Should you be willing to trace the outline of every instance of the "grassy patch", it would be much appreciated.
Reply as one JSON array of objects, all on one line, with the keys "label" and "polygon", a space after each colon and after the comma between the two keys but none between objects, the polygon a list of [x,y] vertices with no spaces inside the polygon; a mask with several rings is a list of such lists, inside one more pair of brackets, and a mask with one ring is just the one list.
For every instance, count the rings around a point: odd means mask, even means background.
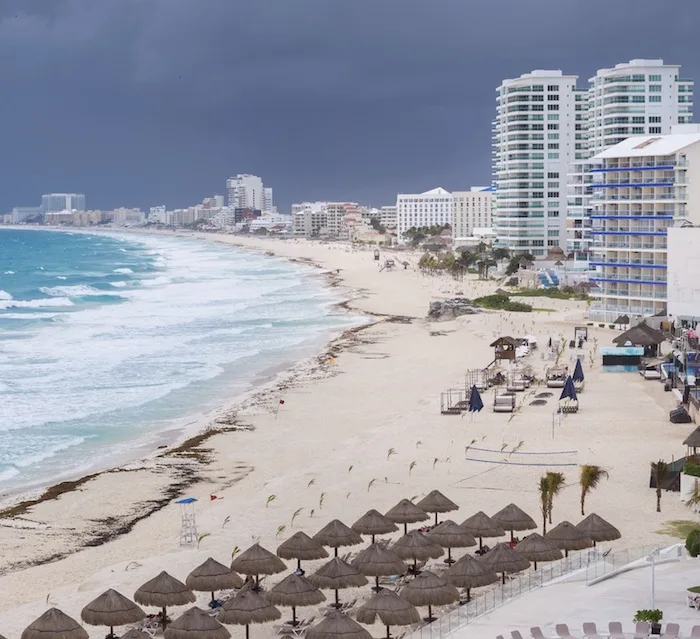
[{"label": "grassy patch", "polygon": [[700,528],[700,523],[690,520],[670,520],[665,522],[660,530],[655,533],[675,537],[685,540],[691,531]]},{"label": "grassy patch", "polygon": [[531,312],[534,308],[529,304],[518,302],[514,302],[510,300],[509,296],[496,294],[473,299],[474,304],[480,307],[495,310],[501,310],[517,312]]},{"label": "grassy patch", "polygon": [[552,313],[556,312],[556,309],[547,308],[543,308],[533,307],[532,310],[534,312],[541,312]]},{"label": "grassy patch", "polygon": [[690,592],[695,593],[700,593],[700,586],[696,586],[686,589]]},{"label": "grassy patch", "polygon": [[571,300],[586,300],[589,298],[586,294],[564,291],[557,288],[544,288],[540,289],[522,289],[515,293],[513,293],[514,296],[527,297],[545,297],[554,299]]}]

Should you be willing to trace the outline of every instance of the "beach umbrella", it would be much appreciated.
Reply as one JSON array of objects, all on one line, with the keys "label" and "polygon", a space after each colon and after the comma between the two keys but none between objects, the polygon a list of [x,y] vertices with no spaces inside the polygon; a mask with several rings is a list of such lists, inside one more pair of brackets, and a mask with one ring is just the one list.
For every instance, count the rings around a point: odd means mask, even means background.
[{"label": "beach umbrella", "polygon": [[305,533],[300,531],[294,534],[277,548],[277,555],[284,559],[297,559],[297,569],[301,569],[301,560],[314,560],[328,558],[328,553],[318,541],[310,537]]},{"label": "beach umbrella", "polygon": [[356,545],[362,543],[362,537],[356,532],[339,520],[335,519],[330,522],[314,535],[312,538],[322,545],[334,548],[334,556],[338,557],[338,548],[341,547]]},{"label": "beach umbrella", "polygon": [[338,590],[353,587],[361,587],[368,583],[367,578],[354,567],[339,558],[335,557],[325,564],[309,577],[309,581],[319,588],[326,589],[331,589],[335,591],[335,606],[340,607]]},{"label": "beach umbrella", "polygon": [[483,538],[487,538],[500,537],[506,535],[505,530],[482,511],[479,511],[460,524],[463,529],[474,536],[479,538],[479,550],[483,550]]},{"label": "beach umbrella", "polygon": [[404,626],[419,623],[421,619],[417,609],[405,599],[392,590],[382,589],[377,592],[364,604],[357,611],[355,617],[358,622],[366,624],[374,624],[377,617],[386,627],[387,632],[386,639],[391,639],[390,626]]},{"label": "beach umbrella", "polygon": [[283,606],[287,606],[292,608],[292,625],[297,626],[296,613],[296,607],[310,606],[319,604],[327,599],[325,595],[303,576],[292,573],[267,592],[264,596],[273,604]]},{"label": "beach umbrella", "polygon": [[428,617],[423,620],[430,622],[436,620],[432,615],[432,606],[439,605],[447,605],[459,600],[459,592],[455,586],[451,584],[445,579],[429,571],[424,571],[408,583],[401,591],[401,596],[414,606],[428,606]]},{"label": "beach umbrella", "polygon": [[560,401],[567,398],[576,401],[577,397],[572,377],[568,376],[566,380],[565,385],[560,396]]},{"label": "beach umbrella", "polygon": [[561,550],[551,541],[543,537],[536,532],[529,535],[517,544],[516,550],[529,560],[534,563],[534,569],[537,570],[537,561],[544,562],[557,560],[563,557]]},{"label": "beach umbrella", "polygon": [[530,564],[529,560],[505,543],[499,543],[495,548],[484,555],[478,560],[489,570],[502,574],[502,583],[505,584],[505,577],[506,573],[510,574],[520,572],[529,568]]},{"label": "beach umbrella", "polygon": [[132,628],[120,637],[120,639],[154,639],[150,635],[143,631],[137,628]]},{"label": "beach umbrella", "polygon": [[280,619],[281,613],[277,608],[258,592],[249,588],[240,590],[233,598],[226,601],[220,609],[217,617],[219,622],[228,625],[245,625],[245,639],[249,639],[249,625],[254,624],[260,624]]},{"label": "beach umbrella", "polygon": [[379,591],[379,577],[383,576],[404,575],[407,571],[407,566],[397,554],[381,545],[373,543],[358,554],[350,564],[365,576],[371,576],[375,577],[375,590]]},{"label": "beach umbrella", "polygon": [[238,572],[245,575],[255,576],[255,587],[259,587],[259,576],[277,574],[286,570],[286,566],[282,560],[272,553],[256,543],[236,557],[231,564],[231,570]]},{"label": "beach umbrella", "polygon": [[192,607],[172,622],[164,632],[165,639],[230,639],[231,635],[227,629],[216,619],[204,611],[197,607]]},{"label": "beach umbrella", "polygon": [[78,622],[55,607],[52,607],[30,624],[21,634],[21,639],[88,639],[88,634],[82,626]]},{"label": "beach umbrella", "polygon": [[411,559],[414,561],[413,570],[414,574],[418,574],[417,561],[423,561],[440,557],[445,553],[442,548],[423,533],[417,530],[405,534],[392,545],[391,550],[401,558],[406,560]]},{"label": "beach umbrella", "polygon": [[108,626],[110,629],[109,638],[114,636],[113,626],[122,626],[131,624],[141,621],[146,617],[146,613],[136,604],[115,590],[109,589],[84,607],[81,612],[81,620],[88,624],[98,626]]},{"label": "beach umbrella", "polygon": [[375,509],[371,509],[361,517],[352,525],[352,529],[356,532],[363,535],[371,535],[372,544],[375,542],[375,536],[395,532],[399,529],[394,523]]},{"label": "beach umbrella", "polygon": [[332,611],[329,615],[309,629],[306,634],[307,639],[372,639],[370,633],[352,619],[345,614],[338,611]]},{"label": "beach umbrella", "polygon": [[212,603],[215,603],[215,591],[229,589],[238,589],[243,587],[244,583],[242,578],[228,567],[210,557],[202,564],[193,570],[188,576],[185,583],[192,591],[201,592],[211,592]]},{"label": "beach umbrella", "polygon": [[511,531],[511,541],[514,541],[513,531],[517,531],[532,530],[537,529],[537,525],[534,520],[517,506],[511,503],[492,516],[492,520],[506,530]]},{"label": "beach umbrella", "polygon": [[457,505],[437,490],[433,490],[415,505],[426,513],[435,513],[435,525],[438,526],[438,513],[444,513],[458,510],[460,508]]},{"label": "beach umbrella", "polygon": [[483,409],[484,405],[480,394],[478,389],[476,385],[473,385],[471,390],[469,402],[469,407],[468,412],[472,413],[472,417],[474,412],[479,412]]},{"label": "beach umbrella", "polygon": [[464,555],[442,575],[443,577],[454,586],[466,589],[467,599],[468,603],[471,599],[470,592],[472,588],[489,585],[498,581],[498,576],[495,571],[489,569],[476,559],[468,555]]},{"label": "beach umbrella", "polygon": [[620,538],[621,534],[619,530],[601,517],[594,513],[592,513],[576,525],[576,528],[593,541],[594,548],[597,542],[608,541],[612,541]]},{"label": "beach umbrella", "polygon": [[573,381],[578,382],[584,382],[584,375],[582,367],[581,360],[577,359],[574,372],[572,377]]},{"label": "beach umbrella", "polygon": [[384,515],[391,521],[398,524],[404,524],[404,533],[407,533],[407,525],[410,523],[415,523],[429,519],[429,515],[424,511],[419,508],[408,499],[403,499]]},{"label": "beach umbrella", "polygon": [[164,630],[167,624],[167,606],[180,606],[195,602],[196,598],[194,594],[186,585],[170,575],[163,570],[158,576],[150,580],[141,586],[134,594],[134,600],[138,603],[144,605],[158,607],[162,609],[162,622]]},{"label": "beach umbrella", "polygon": [[553,543],[559,548],[565,551],[567,558],[569,550],[581,550],[592,546],[593,542],[588,536],[568,521],[563,521],[546,533],[545,538]]},{"label": "beach umbrella", "polygon": [[447,548],[448,552],[448,558],[444,561],[449,564],[453,563],[451,552],[451,548],[463,548],[476,545],[476,539],[462,527],[451,520],[446,520],[439,524],[427,533],[428,538],[443,548]]}]

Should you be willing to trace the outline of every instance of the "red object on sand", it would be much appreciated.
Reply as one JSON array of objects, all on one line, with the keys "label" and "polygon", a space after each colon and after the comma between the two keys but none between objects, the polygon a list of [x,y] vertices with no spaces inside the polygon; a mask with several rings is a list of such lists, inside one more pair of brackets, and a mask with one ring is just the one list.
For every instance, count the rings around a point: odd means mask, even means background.
[{"label": "red object on sand", "polygon": [[282,405],[286,402],[282,399],[280,399],[279,402],[280,405]]}]

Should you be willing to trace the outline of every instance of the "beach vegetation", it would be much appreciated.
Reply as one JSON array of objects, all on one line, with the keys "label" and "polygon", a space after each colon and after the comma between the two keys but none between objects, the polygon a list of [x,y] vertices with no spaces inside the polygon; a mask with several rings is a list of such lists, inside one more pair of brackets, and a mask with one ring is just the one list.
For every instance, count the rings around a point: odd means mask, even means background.
[{"label": "beach vegetation", "polygon": [[394,448],[390,448],[387,453],[387,461],[389,460],[391,456],[396,454],[396,452]]},{"label": "beach vegetation", "polygon": [[420,440],[416,442],[416,448],[419,448],[422,444],[422,440],[421,442]]},{"label": "beach vegetation", "polygon": [[493,258],[499,261],[505,259],[509,259],[510,255],[510,251],[506,248],[502,247],[498,247],[493,249],[492,254]]},{"label": "beach vegetation", "polygon": [[570,300],[587,300],[589,295],[577,291],[571,287],[566,287],[562,288],[521,289],[511,294],[514,296],[523,297],[544,297],[553,299]]},{"label": "beach vegetation", "polygon": [[559,494],[565,485],[565,478],[563,474],[559,472],[547,472],[546,474],[548,485],[548,518],[549,524],[552,524],[552,515],[554,498],[559,495]]},{"label": "beach vegetation", "polygon": [[520,252],[512,255],[510,257],[509,263],[505,270],[506,275],[512,275],[516,273],[519,269],[521,260],[529,261],[530,262],[534,261],[534,257],[531,253],[527,252]]},{"label": "beach vegetation", "polygon": [[355,465],[350,465],[348,469],[348,473],[349,475],[352,470],[353,470],[354,466]]},{"label": "beach vegetation", "polygon": [[222,524],[222,529],[231,521],[231,517],[229,514],[224,520]]},{"label": "beach vegetation", "polygon": [[284,525],[280,525],[277,529],[276,534],[276,538],[279,538],[282,533],[286,530],[286,526]]},{"label": "beach vegetation", "polygon": [[[692,462],[688,462],[684,464],[683,471],[684,474],[696,477],[700,477],[700,464],[690,463]],[[698,500],[698,505],[700,505],[700,494]]]},{"label": "beach vegetation", "polygon": [[319,498],[319,509],[322,509],[323,507],[324,502],[326,494],[325,492],[322,492]]},{"label": "beach vegetation", "polygon": [[371,488],[376,481],[376,478],[372,478],[368,484],[367,488],[367,492],[370,492]]},{"label": "beach vegetation", "polygon": [[312,486],[316,483],[316,480],[314,479],[312,479],[308,482],[307,487],[308,488]]},{"label": "beach vegetation", "polygon": [[643,609],[637,611],[633,620],[634,623],[645,621],[651,624],[658,624],[663,617],[663,612],[658,609]]},{"label": "beach vegetation", "polygon": [[295,519],[300,515],[303,510],[303,507],[298,509],[293,513],[291,520],[291,522],[290,526],[293,527]]},{"label": "beach vegetation", "polygon": [[411,475],[412,471],[415,467],[417,464],[417,462],[416,461],[412,461],[409,466],[409,476]]},{"label": "beach vegetation", "polygon": [[662,494],[661,483],[668,470],[668,465],[663,460],[659,460],[656,462],[651,462],[651,469],[654,476],[656,491],[656,512],[661,512],[661,498]]},{"label": "beach vegetation", "polygon": [[239,546],[237,544],[233,549],[231,555],[231,556],[232,561],[241,550]]},{"label": "beach vegetation", "polygon": [[538,490],[539,494],[540,506],[542,517],[543,526],[542,531],[543,536],[546,535],[548,516],[548,507],[549,503],[548,494],[548,484],[546,475],[542,475],[539,480]]},{"label": "beach vegetation", "polygon": [[211,535],[211,533],[203,533],[199,535],[198,534],[197,543],[197,547],[199,550],[200,545],[202,540]]},{"label": "beach vegetation", "polygon": [[604,478],[609,480],[609,473],[597,465],[580,465],[580,477],[579,481],[581,490],[580,497],[581,515],[585,515],[585,500],[588,494],[597,487]]},{"label": "beach vegetation", "polygon": [[444,225],[436,225],[424,227],[412,227],[404,232],[403,235],[411,241],[412,246],[416,247],[429,237],[438,236],[445,230],[452,229],[448,223]]},{"label": "beach vegetation", "polygon": [[433,470],[435,469],[436,464],[440,461],[438,457],[434,458],[432,466]]},{"label": "beach vegetation", "polygon": [[269,495],[266,501],[266,508],[268,507],[270,503],[276,499],[276,495]]},{"label": "beach vegetation", "polygon": [[371,217],[370,220],[370,224],[373,229],[379,233],[384,234],[386,233],[386,226],[382,225],[380,220],[379,219],[375,217]]},{"label": "beach vegetation", "polygon": [[500,310],[516,312],[532,312],[533,308],[532,305],[520,302],[515,302],[511,301],[508,295],[498,294],[494,294],[492,295],[484,296],[473,300],[474,305],[491,310]]},{"label": "beach vegetation", "polygon": [[686,539],[690,532],[699,528],[698,522],[690,520],[670,520],[665,522],[660,530],[655,531],[657,534],[674,537],[681,539]]},{"label": "beach vegetation", "polygon": [[691,557],[697,557],[700,553],[700,528],[695,528],[687,535],[685,545],[686,549]]}]

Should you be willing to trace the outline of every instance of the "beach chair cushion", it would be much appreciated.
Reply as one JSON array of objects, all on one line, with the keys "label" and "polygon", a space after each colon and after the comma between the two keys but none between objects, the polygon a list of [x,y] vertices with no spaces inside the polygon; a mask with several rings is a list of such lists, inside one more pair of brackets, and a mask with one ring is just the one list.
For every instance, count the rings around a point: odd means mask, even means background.
[{"label": "beach chair cushion", "polygon": [[697,626],[693,626],[692,631],[691,629],[690,639],[700,639],[700,625],[695,625]]},{"label": "beach chair cushion", "polygon": [[565,639],[573,639],[573,638],[566,624],[557,624],[555,628],[558,637]]},{"label": "beach chair cushion", "polygon": [[541,630],[539,627],[531,627],[530,631],[532,639],[546,639]]},{"label": "beach chair cushion", "polygon": [[661,639],[678,639],[679,634],[680,630],[679,624],[673,623],[668,623],[664,632],[661,636]]},{"label": "beach chair cushion", "polygon": [[619,622],[609,622],[609,635],[610,639],[625,639],[625,635],[622,629],[622,624]]}]

